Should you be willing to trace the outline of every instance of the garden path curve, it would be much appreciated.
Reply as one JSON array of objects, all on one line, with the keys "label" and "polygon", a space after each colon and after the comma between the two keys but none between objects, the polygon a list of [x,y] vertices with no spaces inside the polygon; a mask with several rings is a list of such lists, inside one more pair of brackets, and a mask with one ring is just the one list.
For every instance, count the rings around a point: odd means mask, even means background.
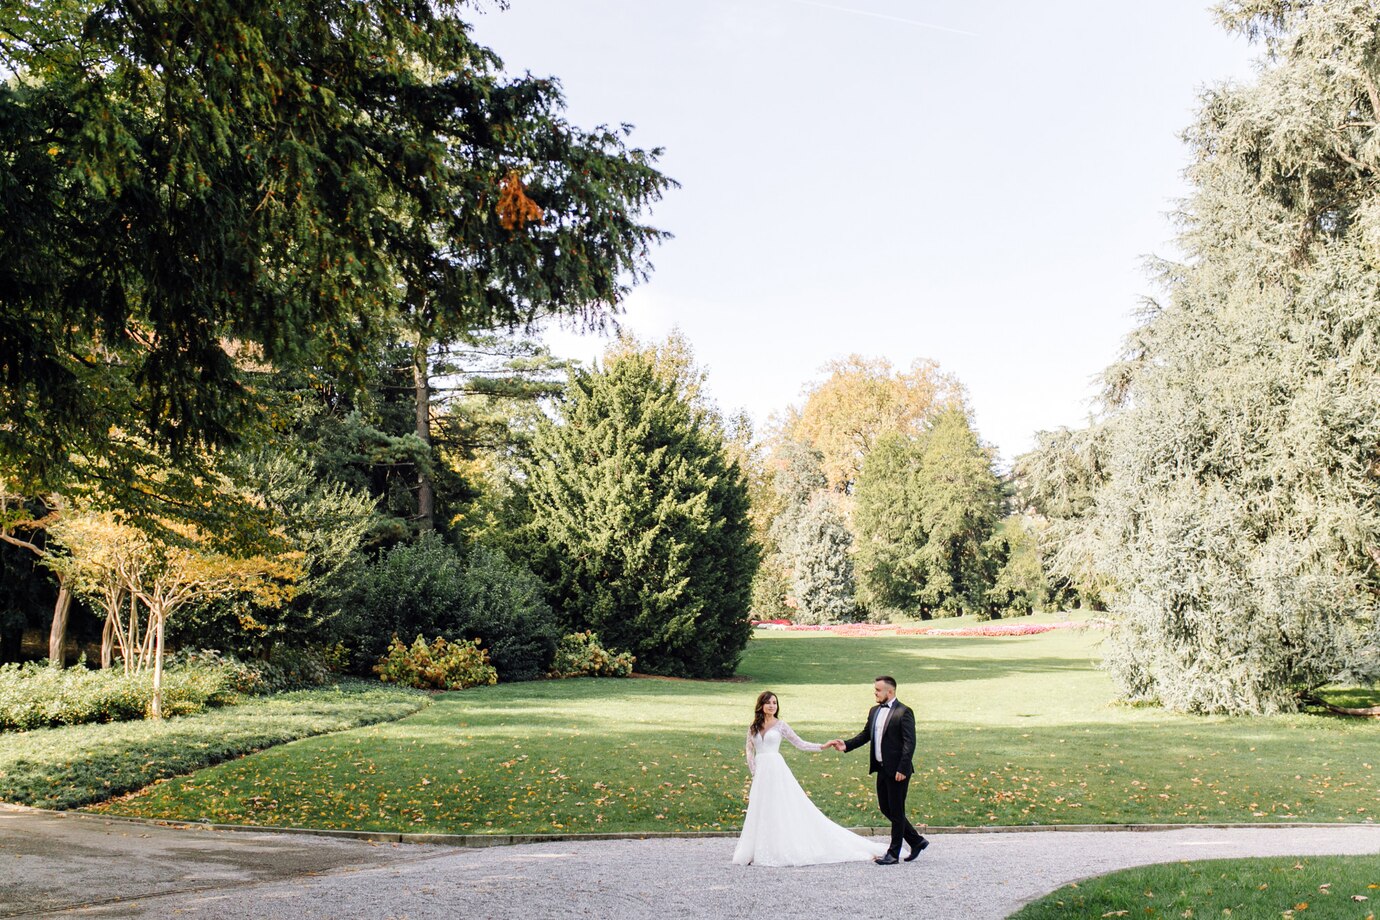
[{"label": "garden path curve", "polygon": [[1074,880],[1136,865],[1185,859],[1379,853],[1380,826],[1187,828],[1152,831],[1030,831],[1014,833],[932,833],[933,844],[915,863],[883,868],[864,863],[790,869],[745,868],[731,865],[732,837],[560,842],[481,848],[376,843],[292,834],[234,832],[156,826],[0,806],[0,917],[43,916],[234,918],[309,920],[320,918],[564,918],[775,917],[841,913],[850,918],[921,916],[934,920],[1003,919],[1023,903]]}]

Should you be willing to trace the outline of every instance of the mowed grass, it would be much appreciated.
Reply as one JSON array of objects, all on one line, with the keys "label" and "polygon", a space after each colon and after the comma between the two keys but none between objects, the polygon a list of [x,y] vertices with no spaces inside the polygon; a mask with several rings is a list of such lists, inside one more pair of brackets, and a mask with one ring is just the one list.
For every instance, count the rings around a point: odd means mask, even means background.
[{"label": "mowed grass", "polygon": [[1140,918],[1293,918],[1313,920],[1374,920],[1376,902],[1380,900],[1380,856],[1264,858],[1172,863],[1125,870],[1061,888],[1013,914],[1011,920],[1054,920],[1058,918],[1117,917]]},{"label": "mowed grass", "polygon": [[[910,798],[911,818],[932,826],[1168,822],[1370,821],[1380,799],[1380,725],[1373,721],[1314,715],[1256,718],[1189,717],[1116,704],[1109,677],[1096,668],[1101,631],[1089,628],[1007,638],[845,638],[799,633],[768,633],[752,639],[740,669],[744,683],[642,679],[550,681],[479,688],[443,695],[430,708],[397,722],[301,741],[167,782],[104,806],[110,813],[272,825],[452,833],[535,833],[738,830],[750,783],[742,755],[746,729],[759,690],[778,692],[784,718],[808,741],[858,733],[872,699],[872,679],[886,672],[900,681],[899,697],[917,711],[916,777]],[[798,780],[827,814],[848,826],[880,824],[864,751],[808,753],[785,751]]]}]

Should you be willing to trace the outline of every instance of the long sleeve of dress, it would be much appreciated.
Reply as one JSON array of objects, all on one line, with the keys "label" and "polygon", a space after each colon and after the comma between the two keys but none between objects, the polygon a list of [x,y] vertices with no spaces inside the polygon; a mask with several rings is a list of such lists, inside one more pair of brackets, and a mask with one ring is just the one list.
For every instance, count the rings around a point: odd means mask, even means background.
[{"label": "long sleeve of dress", "polygon": [[801,739],[790,727],[786,722],[778,721],[782,737],[789,741],[796,748],[804,751],[817,752],[822,751],[824,746],[821,744],[806,742]]},{"label": "long sleeve of dress", "polygon": [[755,775],[755,746],[753,736],[750,728],[746,740],[746,758],[750,775]]}]

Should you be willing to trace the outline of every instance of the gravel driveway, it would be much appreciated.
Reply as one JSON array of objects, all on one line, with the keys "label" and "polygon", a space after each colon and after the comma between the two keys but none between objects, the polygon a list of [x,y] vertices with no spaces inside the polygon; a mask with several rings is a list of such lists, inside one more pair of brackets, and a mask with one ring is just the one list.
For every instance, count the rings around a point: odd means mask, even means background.
[{"label": "gravel driveway", "polygon": [[810,915],[841,910],[850,918],[924,917],[928,920],[1004,919],[1021,904],[1070,881],[1144,863],[1243,856],[1289,856],[1380,853],[1380,826],[929,834],[933,845],[915,862],[888,868],[862,863],[788,869],[732,866],[732,838],[629,840],[547,843],[477,849],[408,844],[379,844],[314,836],[170,828],[0,807],[0,918],[61,913],[98,917],[252,918],[256,920],[335,918],[596,918],[745,917]]}]

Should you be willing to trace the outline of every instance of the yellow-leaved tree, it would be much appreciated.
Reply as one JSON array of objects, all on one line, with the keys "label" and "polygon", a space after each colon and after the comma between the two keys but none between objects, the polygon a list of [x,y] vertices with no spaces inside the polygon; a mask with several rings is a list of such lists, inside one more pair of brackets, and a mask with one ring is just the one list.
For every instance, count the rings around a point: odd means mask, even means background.
[{"label": "yellow-leaved tree", "polygon": [[[49,529],[67,553],[51,556],[48,562],[78,594],[91,598],[107,614],[102,657],[105,666],[117,650],[128,674],[152,669],[153,687],[150,717],[162,717],[162,683],[165,629],[168,618],[187,604],[240,593],[263,605],[283,604],[290,600],[303,573],[304,554],[299,551],[242,552],[226,548],[194,524],[161,520],[157,529],[137,528],[108,512],[88,512],[68,515]],[[141,604],[146,617],[142,627],[138,620]],[[122,617],[127,603],[130,615]]]},{"label": "yellow-leaved tree", "polygon": [[962,405],[965,394],[958,381],[929,360],[916,359],[908,370],[897,371],[887,359],[852,355],[826,364],[827,378],[806,390],[806,399],[800,410],[792,410],[783,427],[787,436],[818,451],[828,488],[837,492],[849,493],[861,470],[863,461],[880,436],[892,432],[911,437],[919,436],[940,409]]}]

